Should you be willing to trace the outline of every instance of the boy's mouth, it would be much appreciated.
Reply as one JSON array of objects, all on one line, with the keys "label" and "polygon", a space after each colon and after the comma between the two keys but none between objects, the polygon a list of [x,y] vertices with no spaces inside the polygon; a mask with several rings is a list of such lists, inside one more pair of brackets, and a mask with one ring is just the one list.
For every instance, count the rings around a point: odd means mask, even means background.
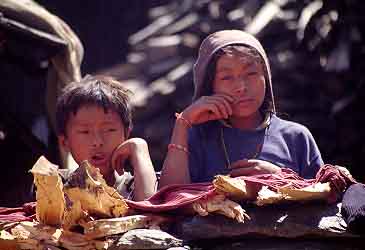
[{"label": "boy's mouth", "polygon": [[92,164],[96,166],[101,165],[105,165],[106,162],[107,164],[108,159],[105,154],[101,153],[97,153],[93,155],[92,155],[90,160]]}]

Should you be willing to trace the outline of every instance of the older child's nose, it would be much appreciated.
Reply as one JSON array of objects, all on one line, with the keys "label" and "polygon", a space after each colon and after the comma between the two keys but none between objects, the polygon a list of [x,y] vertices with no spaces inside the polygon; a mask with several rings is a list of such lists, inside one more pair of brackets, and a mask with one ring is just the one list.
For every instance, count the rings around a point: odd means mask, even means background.
[{"label": "older child's nose", "polygon": [[237,84],[235,89],[234,90],[234,94],[240,95],[241,94],[245,93],[247,90],[247,85],[245,83],[241,82],[240,84]]}]

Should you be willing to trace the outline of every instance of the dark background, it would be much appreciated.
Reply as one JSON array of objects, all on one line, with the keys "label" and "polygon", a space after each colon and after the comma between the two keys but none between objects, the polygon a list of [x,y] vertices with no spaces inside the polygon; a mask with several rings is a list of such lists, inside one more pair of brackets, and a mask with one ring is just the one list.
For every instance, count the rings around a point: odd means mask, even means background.
[{"label": "dark background", "polygon": [[[182,110],[191,101],[192,89],[192,74],[191,69],[173,82],[174,90],[169,94],[153,91],[155,82],[166,79],[167,74],[182,65],[194,60],[197,53],[197,46],[204,37],[215,30],[227,28],[242,28],[242,21],[247,26],[268,1],[187,1],[155,1],[143,0],[121,1],[84,1],[38,0],[47,10],[63,19],[79,37],[84,47],[84,57],[82,65],[82,74],[93,73],[104,73],[112,75],[129,84],[131,79],[137,81],[142,90],[137,90],[136,95],[147,92],[147,97],[143,97],[144,103],[135,106],[133,136],[140,136],[148,141],[154,165],[157,171],[161,168],[174,121],[174,112]],[[274,93],[280,116],[306,125],[312,132],[322,153],[325,163],[337,164],[347,167],[359,181],[365,182],[364,106],[365,98],[364,93],[365,48],[364,44],[365,28],[365,4],[359,0],[339,0],[323,1],[321,9],[315,13],[302,31],[299,25],[300,16],[313,1],[288,1],[281,7],[282,11],[265,26],[257,35],[267,51],[272,67]],[[0,104],[4,107],[0,113],[0,131],[6,131],[6,140],[0,140],[0,152],[3,159],[2,186],[9,187],[10,192],[2,191],[0,205],[12,206],[21,204],[29,198],[27,191],[33,178],[27,172],[42,153],[54,163],[59,163],[55,133],[50,130],[46,115],[45,102],[42,98],[45,87],[45,69],[34,68],[29,64],[18,64],[16,60],[3,62],[0,56],[2,82],[14,82],[10,85],[0,84],[1,95]],[[196,45],[188,46],[183,43],[173,48],[177,50],[165,57],[166,50],[162,49],[156,53],[142,41],[136,44],[128,44],[128,38],[148,25],[152,22],[149,11],[159,5],[169,5],[169,11],[163,15],[177,15],[176,23],[193,12],[199,16],[198,22],[172,34],[162,29],[149,37],[155,38],[171,35],[183,36],[187,35],[197,40]],[[149,55],[142,64],[128,62],[128,54],[139,52]],[[245,17],[240,22],[227,18],[234,9],[245,9]],[[38,133],[37,138],[28,133],[30,129]],[[213,11],[218,8],[219,14]]]},{"label": "dark background", "polygon": [[147,13],[149,8],[168,2],[159,0],[155,1],[141,0],[119,1],[106,1],[98,0],[85,2],[81,0],[69,1],[56,0],[54,1],[38,0],[37,2],[43,6],[52,13],[58,16],[68,24],[79,37],[84,47],[85,51],[82,67],[82,72],[86,72],[91,73],[124,61],[129,48],[127,40],[129,36],[148,24],[148,20]]}]

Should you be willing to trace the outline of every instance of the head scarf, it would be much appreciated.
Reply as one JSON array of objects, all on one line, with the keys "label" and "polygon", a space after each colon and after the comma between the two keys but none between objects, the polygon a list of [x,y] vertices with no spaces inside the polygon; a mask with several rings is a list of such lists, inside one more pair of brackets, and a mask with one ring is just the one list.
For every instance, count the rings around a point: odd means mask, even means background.
[{"label": "head scarf", "polygon": [[273,92],[272,87],[271,76],[271,72],[267,56],[260,42],[253,36],[243,31],[239,30],[222,30],[214,33],[205,38],[200,46],[198,58],[194,66],[193,72],[194,74],[194,95],[193,100],[195,100],[201,96],[204,85],[203,83],[206,75],[206,70],[209,63],[215,53],[220,49],[226,46],[231,45],[243,45],[255,49],[261,57],[264,63],[265,80],[268,86],[267,90],[271,93],[268,95],[270,99],[271,97],[272,107],[271,113],[275,113],[275,108]]}]

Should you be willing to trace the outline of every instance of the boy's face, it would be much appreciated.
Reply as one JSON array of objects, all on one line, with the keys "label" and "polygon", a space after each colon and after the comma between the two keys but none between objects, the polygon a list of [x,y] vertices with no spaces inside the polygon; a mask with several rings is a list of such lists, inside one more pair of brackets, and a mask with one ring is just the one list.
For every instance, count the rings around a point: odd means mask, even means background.
[{"label": "boy's face", "polygon": [[105,176],[111,173],[110,161],[112,152],[118,145],[126,140],[125,129],[121,119],[115,111],[109,110],[105,111],[103,108],[96,105],[84,105],[79,108],[76,114],[71,113],[66,126],[66,135],[59,136],[60,143],[70,152],[75,160],[79,165],[84,160],[88,160],[91,164],[100,169],[101,173]]},{"label": "boy's face", "polygon": [[233,116],[238,117],[249,117],[258,112],[259,108],[262,104],[265,96],[265,81],[264,72],[261,64],[255,60],[235,54],[224,54],[217,60],[215,77],[213,83],[213,93],[221,93],[230,95],[234,97],[235,101],[232,105]]}]

